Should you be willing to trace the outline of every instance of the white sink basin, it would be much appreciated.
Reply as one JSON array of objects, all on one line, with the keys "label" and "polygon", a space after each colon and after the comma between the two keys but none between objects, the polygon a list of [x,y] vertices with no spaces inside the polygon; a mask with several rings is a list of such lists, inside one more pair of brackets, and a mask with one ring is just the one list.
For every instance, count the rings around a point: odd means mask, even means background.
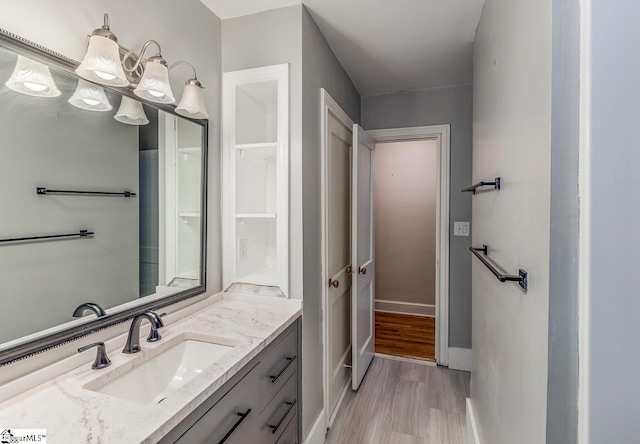
[{"label": "white sink basin", "polygon": [[233,349],[234,345],[206,341],[198,339],[183,339],[176,344],[168,348],[154,357],[113,380],[96,388],[84,387],[97,392],[142,404],[156,404],[161,402],[173,391],[179,389],[192,379]]}]

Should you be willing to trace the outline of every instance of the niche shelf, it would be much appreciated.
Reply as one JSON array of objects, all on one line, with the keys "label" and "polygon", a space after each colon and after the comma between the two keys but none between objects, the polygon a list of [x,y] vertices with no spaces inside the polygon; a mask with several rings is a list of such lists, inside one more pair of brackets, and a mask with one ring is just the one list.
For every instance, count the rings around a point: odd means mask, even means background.
[{"label": "niche shelf", "polygon": [[223,102],[223,278],[225,288],[237,282],[259,285],[278,286],[284,294],[288,294],[288,232],[289,118],[288,64],[224,73]]},{"label": "niche shelf", "polygon": [[274,213],[244,213],[242,214],[236,214],[236,218],[241,219],[274,219],[278,216]]}]

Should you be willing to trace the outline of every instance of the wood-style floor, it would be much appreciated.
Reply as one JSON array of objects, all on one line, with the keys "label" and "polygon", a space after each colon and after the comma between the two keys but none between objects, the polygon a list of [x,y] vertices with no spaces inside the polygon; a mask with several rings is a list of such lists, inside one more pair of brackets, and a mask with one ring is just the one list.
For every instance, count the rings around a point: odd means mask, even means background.
[{"label": "wood-style floor", "polygon": [[348,391],[335,421],[327,436],[326,444],[467,444],[465,405],[466,399],[469,395],[470,374],[445,368],[397,361],[376,357],[373,362],[358,392]]},{"label": "wood-style floor", "polygon": [[418,316],[376,312],[375,317],[375,352],[382,354],[435,362],[435,318]]}]

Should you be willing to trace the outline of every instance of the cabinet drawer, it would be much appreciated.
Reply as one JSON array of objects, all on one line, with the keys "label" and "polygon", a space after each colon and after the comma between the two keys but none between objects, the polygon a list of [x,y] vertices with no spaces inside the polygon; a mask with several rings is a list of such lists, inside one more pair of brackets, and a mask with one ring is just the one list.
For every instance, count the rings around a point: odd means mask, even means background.
[{"label": "cabinet drawer", "polygon": [[260,407],[263,411],[264,409],[296,370],[298,364],[297,349],[297,331],[293,330],[281,341],[261,360],[260,367]]},{"label": "cabinet drawer", "polygon": [[297,398],[297,370],[285,383],[281,391],[279,391],[262,413],[260,418],[261,422],[259,440],[255,442],[262,444],[274,444],[282,434],[292,417],[296,415],[298,409]]},{"label": "cabinet drawer", "polygon": [[297,437],[298,439],[297,429],[297,425],[298,419],[296,414],[289,422],[285,430],[280,438],[277,442],[277,444],[298,444]]},{"label": "cabinet drawer", "polygon": [[244,444],[257,442],[257,431],[260,426],[260,415],[258,403],[255,399],[255,394],[259,389],[259,371],[257,365],[229,392],[203,416],[183,435],[176,442],[182,444],[195,444],[208,443],[217,444],[223,442],[227,444]]}]

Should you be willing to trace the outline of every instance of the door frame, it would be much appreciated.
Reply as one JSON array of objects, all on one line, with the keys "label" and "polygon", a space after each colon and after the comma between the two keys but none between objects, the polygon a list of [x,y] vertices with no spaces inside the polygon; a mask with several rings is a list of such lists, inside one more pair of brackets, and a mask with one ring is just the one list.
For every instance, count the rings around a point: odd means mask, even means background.
[{"label": "door frame", "polygon": [[439,365],[447,366],[449,361],[449,250],[450,189],[450,124],[439,125],[371,130],[367,131],[377,143],[384,142],[399,142],[417,140],[435,140],[438,144],[436,215],[436,354],[436,360]]},{"label": "door frame", "polygon": [[321,293],[322,297],[322,327],[323,349],[323,403],[326,428],[330,428],[335,417],[335,413],[339,411],[343,399],[348,389],[351,385],[351,380],[346,384],[334,412],[328,412],[329,387],[328,348],[329,333],[327,328],[328,322],[328,289],[326,283],[329,279],[328,268],[328,238],[327,234],[328,220],[327,202],[328,186],[327,180],[328,142],[328,121],[330,114],[352,132],[354,123],[325,89],[321,88],[320,92],[321,96],[321,253],[322,275]]}]

